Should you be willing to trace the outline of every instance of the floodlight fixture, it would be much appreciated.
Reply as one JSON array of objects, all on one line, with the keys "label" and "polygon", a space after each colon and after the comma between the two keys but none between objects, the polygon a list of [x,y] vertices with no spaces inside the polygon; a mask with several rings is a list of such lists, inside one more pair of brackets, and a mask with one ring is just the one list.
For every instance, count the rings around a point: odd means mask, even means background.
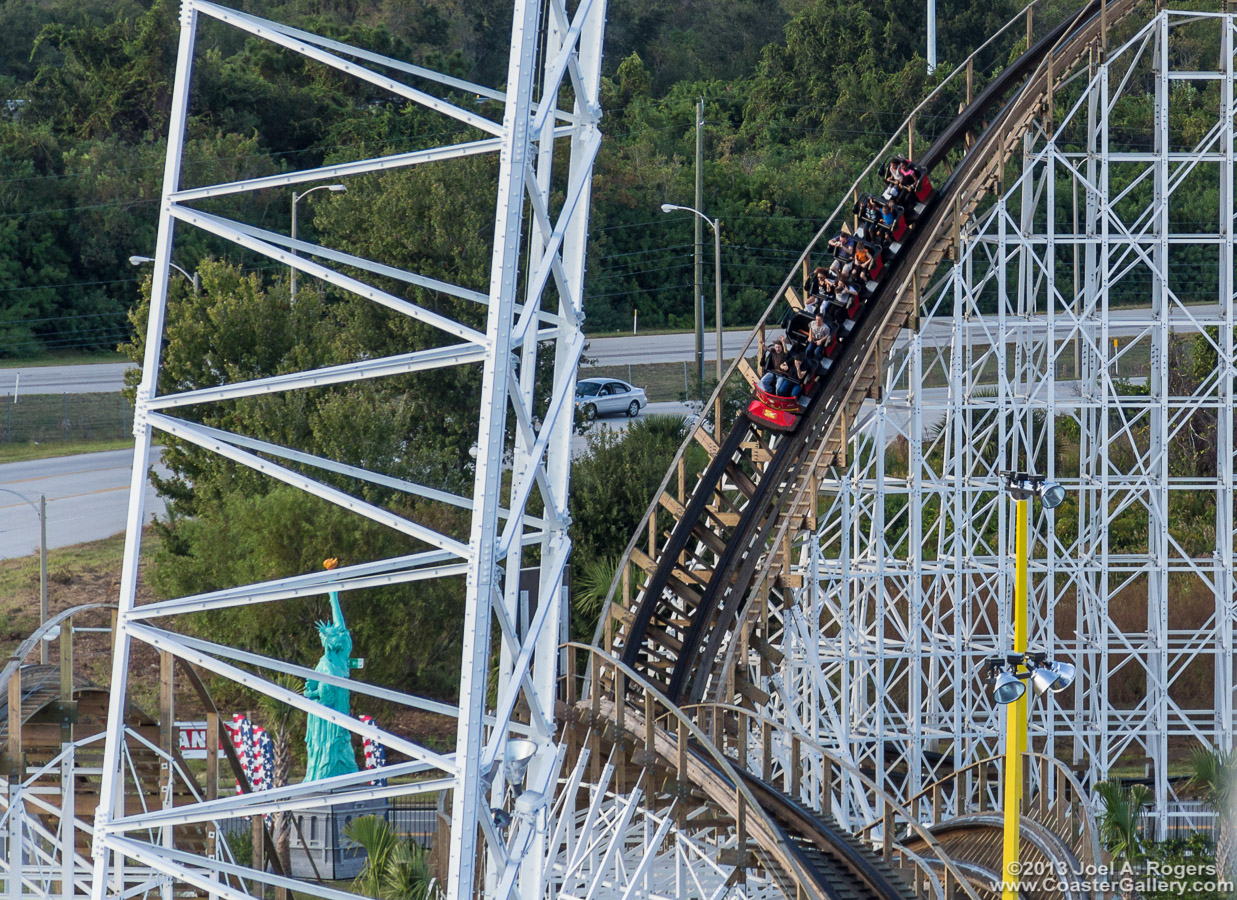
[{"label": "floodlight fixture", "polygon": [[514,796],[518,798],[524,792],[524,781],[529,764],[539,748],[536,742],[526,739],[511,739],[505,745],[502,768],[504,778],[511,787]]},{"label": "floodlight fixture", "polygon": [[1045,666],[1032,669],[1030,679],[1035,696],[1041,695],[1053,688],[1058,676],[1051,668]]},{"label": "floodlight fixture", "polygon": [[1055,693],[1059,693],[1069,688],[1073,684],[1076,679],[1076,668],[1073,664],[1062,662],[1055,662],[1050,664],[1049,669],[1057,674],[1057,676],[1054,682],[1050,685],[1050,689]]},{"label": "floodlight fixture", "polygon": [[1041,502],[1046,509],[1054,509],[1062,503],[1066,494],[1064,487],[1058,482],[1045,482],[1041,483],[1040,492],[1040,496]]},{"label": "floodlight fixture", "polygon": [[1013,703],[1020,699],[1026,692],[1026,686],[1018,676],[1003,669],[995,676],[993,683],[994,698],[999,704],[1006,705]]},{"label": "floodlight fixture", "polygon": [[1006,489],[1015,500],[1024,501],[1038,498],[1045,509],[1054,509],[1062,503],[1066,495],[1065,488],[1058,482],[1046,480],[1044,476],[1034,475],[1024,472],[1007,471],[1002,473]]}]

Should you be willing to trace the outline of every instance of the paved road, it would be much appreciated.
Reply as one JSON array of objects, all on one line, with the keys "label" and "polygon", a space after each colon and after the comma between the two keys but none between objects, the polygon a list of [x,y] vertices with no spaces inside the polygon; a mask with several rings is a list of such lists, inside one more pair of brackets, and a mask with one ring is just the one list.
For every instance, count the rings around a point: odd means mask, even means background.
[{"label": "paved road", "polygon": [[[597,418],[589,430],[589,434],[601,431],[625,431],[631,423],[655,415],[695,416],[697,409],[690,405],[679,402],[658,402],[647,405],[636,418],[629,418],[624,414]],[[572,457],[578,457],[585,454],[588,448],[588,435],[576,435],[572,436]]]},{"label": "paved road", "polygon": [[[21,393],[83,393],[119,391],[123,385],[123,373],[131,364],[109,363],[64,366],[0,368],[0,397],[12,395],[16,385]],[[636,365],[652,363],[693,361],[695,357],[694,333],[638,335],[589,339],[584,355],[603,366]],[[1133,337],[1149,325],[1149,309],[1119,309],[1110,312],[1110,336],[1124,338]],[[1173,308],[1170,318],[1173,330],[1179,334],[1199,330],[1194,318],[1205,316],[1215,319],[1219,313],[1218,305]],[[944,346],[952,340],[953,323],[937,320],[926,325],[920,336],[926,346]],[[725,331],[723,337],[723,356],[729,360],[742,348],[748,337],[748,331]],[[710,365],[716,357],[716,332],[705,332],[704,357]],[[996,320],[991,316],[982,322],[963,322],[963,329],[995,328]],[[1043,327],[1044,316],[1034,316],[1027,324]],[[1067,325],[1064,317],[1057,317],[1058,332],[1064,334]],[[1011,327],[1018,320],[1010,318]]]},{"label": "paved road", "polygon": [[123,372],[132,365],[128,363],[108,363],[56,366],[0,368],[0,396],[33,394],[86,393],[110,393],[119,391],[123,386]]},{"label": "paved road", "polygon": [[[120,450],[34,460],[0,465],[0,488],[19,492],[37,504],[40,493],[47,497],[48,546],[52,549],[105,538],[124,531],[127,517],[132,451]],[[37,553],[39,538],[38,513],[11,493],[0,492],[0,560]],[[645,408],[638,419],[651,415],[688,415],[693,411],[682,403],[654,403]],[[593,428],[608,430],[625,430],[633,420],[623,416],[599,418]],[[146,502],[146,521],[165,511],[165,504],[149,487]],[[573,439],[573,456],[587,451],[587,439],[576,435]]]},{"label": "paved road", "polygon": [[[35,460],[0,465],[0,488],[19,492],[37,503],[40,493],[47,496],[47,528],[49,549],[105,538],[125,530],[133,451],[121,450]],[[29,506],[10,493],[0,493],[0,560],[37,552],[39,540],[38,515]],[[153,513],[163,514],[165,504],[148,488],[146,507],[148,522]]]}]

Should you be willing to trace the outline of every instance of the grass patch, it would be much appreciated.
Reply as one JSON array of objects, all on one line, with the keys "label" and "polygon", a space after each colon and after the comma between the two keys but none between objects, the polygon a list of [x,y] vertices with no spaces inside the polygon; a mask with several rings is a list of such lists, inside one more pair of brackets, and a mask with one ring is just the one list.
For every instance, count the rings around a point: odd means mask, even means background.
[{"label": "grass patch", "polygon": [[650,402],[684,401],[689,395],[694,399],[697,393],[692,370],[694,364],[690,362],[671,362],[639,365],[597,366],[580,367],[578,378],[614,378],[621,379],[644,389]]},{"label": "grass patch", "polygon": [[0,464],[102,451],[132,449],[134,445],[134,438],[104,438],[97,440],[44,443],[0,444]]},{"label": "grass patch", "polygon": [[39,444],[81,442],[95,442],[101,440],[132,439],[133,409],[121,392],[105,393],[26,394],[15,400],[11,396],[0,398],[0,446],[11,444]]},{"label": "grass patch", "polygon": [[44,355],[27,359],[9,359],[0,363],[0,369],[10,369],[70,365],[77,365],[126,362],[131,361],[127,355],[116,352],[96,352],[92,353],[72,352],[63,352]]},{"label": "grass patch", "polygon": [[[78,605],[115,600],[115,587],[119,582],[124,536],[120,534],[107,539],[48,550],[48,603],[51,614]],[[35,552],[29,555],[0,561],[0,653],[8,654],[39,625],[39,555]]]}]

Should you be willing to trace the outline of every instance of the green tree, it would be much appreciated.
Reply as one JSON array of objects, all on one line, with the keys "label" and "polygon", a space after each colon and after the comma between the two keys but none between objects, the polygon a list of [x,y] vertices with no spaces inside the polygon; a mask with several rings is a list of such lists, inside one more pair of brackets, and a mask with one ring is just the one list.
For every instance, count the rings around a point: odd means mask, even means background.
[{"label": "green tree", "polygon": [[1102,844],[1112,855],[1115,866],[1119,868],[1135,865],[1145,857],[1145,851],[1140,833],[1142,813],[1151,804],[1151,793],[1145,785],[1136,784],[1126,788],[1115,782],[1108,781],[1097,784],[1095,790],[1101,801],[1101,812],[1098,825]]},{"label": "green tree", "polygon": [[365,849],[366,859],[363,868],[352,885],[359,893],[382,900],[435,900],[443,893],[431,877],[425,851],[422,847],[400,840],[386,820],[373,815],[356,817],[344,827],[344,836],[351,844]]},{"label": "green tree", "polygon": [[1215,853],[1218,872],[1230,880],[1237,878],[1237,837],[1233,832],[1237,818],[1237,749],[1224,751],[1201,745],[1193,749],[1189,759],[1191,772],[1189,784],[1203,791],[1206,803],[1216,812],[1218,825]]},{"label": "green tree", "polygon": [[[642,523],[648,507],[686,433],[686,422],[680,417],[650,416],[632,423],[625,433],[601,431],[588,434],[588,452],[573,461],[570,512],[572,517],[573,567],[572,633],[579,637],[590,637],[617,567],[617,562],[633,533]],[[704,464],[702,448],[693,447],[687,461],[688,471],[696,471]]]},{"label": "green tree", "polygon": [[[155,482],[169,501],[169,519],[159,525],[164,537],[152,563],[152,581],[165,596],[179,596],[316,570],[326,555],[353,561],[394,558],[426,549],[425,544],[333,504],[278,483],[252,469],[169,437],[163,457],[172,474]],[[244,274],[224,263],[202,264],[202,293],[195,294],[178,278],[168,310],[160,388],[164,392],[183,391],[359,359],[367,346],[391,350],[373,323],[347,301],[324,306],[320,293],[307,288],[290,307],[283,285],[267,290],[257,273]],[[208,426],[417,482],[453,488],[471,479],[459,465],[450,472],[436,450],[450,443],[435,426],[451,399],[439,397],[438,419],[422,419],[426,403],[408,379],[399,377],[206,405],[181,415]],[[463,592],[458,579],[345,594],[343,600],[356,644],[370,660],[374,680],[447,698],[456,693]],[[282,601],[280,619],[260,607],[245,606],[199,614],[190,623],[200,634],[282,659],[306,662],[319,654],[312,622],[327,615],[323,597]],[[306,472],[345,492],[459,539],[467,539],[467,511],[419,499],[393,487],[311,468]],[[142,359],[145,304],[135,314],[139,335],[128,349],[136,360]],[[468,438],[462,429],[451,433],[457,443]]]},{"label": "green tree", "polygon": [[[292,764],[293,735],[303,729],[304,714],[295,708],[264,694],[258,697],[258,713],[263,726],[272,737],[273,765],[271,776],[271,787],[278,788],[289,784]],[[290,836],[291,828],[291,814],[282,811],[274,813],[272,832],[276,851],[284,873],[291,872]],[[274,680],[279,686],[292,692],[299,693],[303,685],[300,679],[282,674]]]},{"label": "green tree", "polygon": [[60,60],[41,66],[30,85],[31,114],[77,137],[100,139],[115,135],[128,142],[144,141],[165,133],[171,98],[171,82],[176,50],[176,12],[168,0],[155,0],[148,11],[134,19],[123,14],[104,26],[85,24],[69,26],[58,23],[48,24],[35,41],[35,53],[45,43],[56,49]]}]

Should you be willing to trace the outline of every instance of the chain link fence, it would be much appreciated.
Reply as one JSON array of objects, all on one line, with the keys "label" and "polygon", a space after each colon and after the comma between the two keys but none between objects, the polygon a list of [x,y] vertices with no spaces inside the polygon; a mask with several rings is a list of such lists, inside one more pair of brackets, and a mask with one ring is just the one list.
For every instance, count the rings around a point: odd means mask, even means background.
[{"label": "chain link fence", "polygon": [[133,409],[121,393],[89,393],[85,394],[27,394],[0,398],[0,443],[39,443],[72,442],[127,438],[132,436]]}]

